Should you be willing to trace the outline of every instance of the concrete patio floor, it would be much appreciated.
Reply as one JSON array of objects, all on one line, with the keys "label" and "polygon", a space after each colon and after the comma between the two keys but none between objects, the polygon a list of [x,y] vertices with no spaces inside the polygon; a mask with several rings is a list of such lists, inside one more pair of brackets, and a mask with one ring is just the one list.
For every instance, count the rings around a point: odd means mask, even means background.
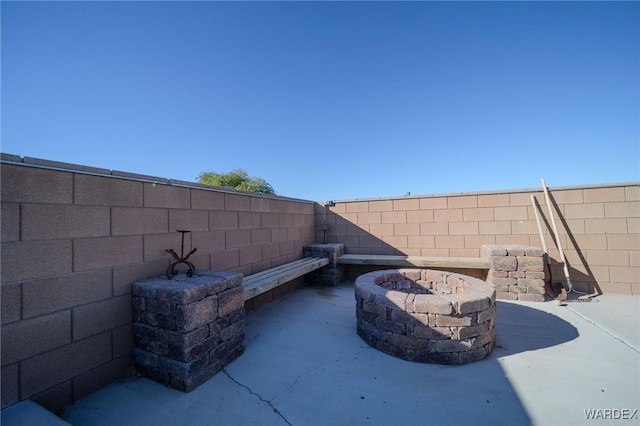
[{"label": "concrete patio floor", "polygon": [[[447,366],[413,363],[386,355],[366,345],[355,333],[355,306],[353,284],[334,288],[304,288],[249,314],[246,323],[246,352],[210,380],[189,394],[173,390],[146,379],[133,379],[112,384],[87,397],[65,410],[63,420],[74,425],[442,425],[559,425],[640,424],[640,381],[640,296],[599,295],[592,303],[568,303],[562,307],[551,303],[497,302],[496,327],[496,347],[487,359],[462,366]],[[592,410],[596,419],[588,419],[585,410]]]}]

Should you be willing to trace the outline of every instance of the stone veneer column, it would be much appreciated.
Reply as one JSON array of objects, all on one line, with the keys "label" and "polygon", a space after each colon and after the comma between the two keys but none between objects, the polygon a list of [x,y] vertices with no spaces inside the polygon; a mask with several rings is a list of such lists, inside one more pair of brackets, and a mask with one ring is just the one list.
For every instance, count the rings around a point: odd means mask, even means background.
[{"label": "stone veneer column", "polygon": [[328,286],[335,286],[343,279],[344,271],[344,265],[338,265],[337,259],[344,254],[344,244],[340,243],[332,243],[322,244],[316,243],[304,246],[303,253],[303,257],[325,257],[329,259],[329,264],[318,270],[310,274],[308,278],[313,284]]},{"label": "stone veneer column", "polygon": [[243,276],[239,272],[198,270],[189,279],[183,272],[170,280],[165,277],[154,278],[133,283],[132,288],[134,355],[136,369],[143,375],[163,384],[185,392],[191,391],[213,376],[225,366],[242,354],[244,350],[244,302],[242,282]]},{"label": "stone veneer column", "polygon": [[486,281],[496,289],[496,299],[543,302],[545,298],[545,290],[544,253],[542,249],[526,245],[482,245],[481,250],[482,257],[490,260],[491,264]]}]

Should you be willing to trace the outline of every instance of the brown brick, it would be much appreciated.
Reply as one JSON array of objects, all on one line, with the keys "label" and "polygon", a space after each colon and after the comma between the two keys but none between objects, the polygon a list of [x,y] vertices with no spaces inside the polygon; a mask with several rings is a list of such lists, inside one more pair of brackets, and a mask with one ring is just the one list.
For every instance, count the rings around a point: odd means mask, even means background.
[{"label": "brown brick", "polygon": [[408,247],[408,237],[406,236],[383,236],[382,239],[385,243],[392,247],[397,249],[404,248]]},{"label": "brown brick", "polygon": [[[143,258],[144,262],[165,260],[172,263],[175,259],[165,250],[172,249],[179,255],[181,254],[181,244],[182,242],[180,233],[174,232],[175,233],[145,235],[143,238]],[[192,242],[193,234],[189,233],[185,235],[185,254],[187,254],[194,246]]]},{"label": "brown brick", "polygon": [[437,235],[448,235],[448,222],[441,222],[439,223],[420,223],[420,231],[421,235],[426,235],[430,236]]},{"label": "brown brick", "polygon": [[239,212],[239,229],[255,229],[261,227],[261,214],[256,212]]},{"label": "brown brick", "polygon": [[144,194],[144,207],[151,208],[164,208],[189,209],[191,205],[190,197],[191,193],[189,188],[160,184],[145,183],[143,188]]},{"label": "brown brick", "polygon": [[640,202],[620,202],[616,203],[605,203],[605,216],[609,218],[620,217],[625,218],[640,217]]},{"label": "brown brick", "polygon": [[605,217],[604,210],[604,203],[592,203],[586,204],[565,205],[564,219],[571,219],[578,218],[582,219],[603,218]]},{"label": "brown brick", "polygon": [[3,203],[1,209],[0,217],[1,227],[0,235],[2,242],[18,241],[20,238],[20,205],[16,203]]},{"label": "brown brick", "polygon": [[112,293],[112,279],[110,269],[65,275],[25,282],[22,287],[22,309],[24,318],[31,318],[80,305],[109,298]]},{"label": "brown brick", "polygon": [[479,234],[500,235],[511,235],[511,221],[495,221],[493,222],[479,222]]},{"label": "brown brick", "polygon": [[503,207],[513,205],[510,201],[510,194],[493,194],[489,195],[478,195],[478,207]]},{"label": "brown brick", "polygon": [[243,307],[244,301],[244,291],[242,286],[237,286],[222,292],[218,295],[218,317],[223,317]]},{"label": "brown brick", "polygon": [[239,220],[237,212],[223,211],[210,211],[209,214],[209,230],[230,230],[239,229]]},{"label": "brown brick", "polygon": [[369,204],[369,211],[372,212],[393,211],[393,204],[392,200],[380,200],[378,201],[370,201]]},{"label": "brown brick", "polygon": [[19,382],[18,363],[2,368],[0,373],[1,381],[1,408],[4,408],[19,401]]},{"label": "brown brick", "polygon": [[124,237],[100,238],[91,238],[74,240],[74,260],[73,258],[74,271],[82,271],[142,262],[143,258],[143,238],[140,236],[128,236]]},{"label": "brown brick", "polygon": [[463,221],[494,221],[494,208],[463,208]]},{"label": "brown brick", "polygon": [[210,210],[224,210],[224,197],[225,193],[209,190],[191,189],[191,208],[195,209]]},{"label": "brown brick", "polygon": [[57,313],[40,317],[33,319],[16,322],[2,327],[1,339],[2,341],[2,365],[4,366],[17,362],[46,351],[62,346],[71,342],[71,318],[70,311],[62,311]]},{"label": "brown brick", "polygon": [[[531,192],[526,192],[524,193],[513,193],[509,194],[509,205],[514,206],[531,206],[531,202],[530,198]],[[544,194],[540,193],[535,195],[535,198],[538,200],[539,204],[541,200],[544,200]]]},{"label": "brown brick", "polygon": [[261,216],[261,227],[265,228],[269,228],[278,227],[279,225],[279,215],[276,213],[262,213]]},{"label": "brown brick", "polygon": [[397,199],[393,201],[393,210],[396,211],[420,210],[420,199]]},{"label": "brown brick", "polygon": [[498,207],[494,208],[495,218],[496,221],[504,221],[508,220],[513,221],[528,220],[528,206],[515,206],[513,207]]},{"label": "brown brick", "polygon": [[2,165],[0,172],[2,184],[0,188],[0,198],[4,202],[37,203],[62,204],[73,204],[73,174],[71,173],[40,169],[10,165]]},{"label": "brown brick", "polygon": [[77,341],[85,338],[117,327],[131,322],[131,295],[121,296],[81,306],[73,309],[73,340]]},{"label": "brown brick", "polygon": [[[230,230],[225,232],[226,244],[226,248],[231,249],[249,247],[251,244],[251,230]],[[286,229],[280,231],[286,232]],[[272,241],[276,241],[275,237]],[[286,233],[285,238],[286,240]]]},{"label": "brown brick", "polygon": [[247,264],[254,263],[258,262],[262,260],[262,245],[255,245],[240,249],[240,264]]},{"label": "brown brick", "polygon": [[294,222],[293,218],[294,216],[293,214],[289,213],[283,213],[279,214],[279,226],[284,227],[293,226]]},{"label": "brown brick", "polygon": [[627,220],[624,218],[605,218],[601,219],[585,219],[586,234],[625,234],[628,232],[627,225]]},{"label": "brown brick", "polygon": [[625,190],[625,199],[628,201],[640,201],[640,186],[636,185],[632,185],[634,186],[629,186],[624,188]]},{"label": "brown brick", "polygon": [[544,302],[545,300],[545,296],[541,294],[525,293],[518,295],[518,300],[522,301],[537,302]]},{"label": "brown brick", "polygon": [[110,236],[110,219],[109,208],[105,207],[73,206],[61,205],[22,205],[22,240],[34,240]]},{"label": "brown brick", "polygon": [[447,209],[447,197],[427,197],[420,199],[420,210],[437,209]]},{"label": "brown brick", "polygon": [[131,324],[128,323],[122,326],[117,327],[112,330],[113,351],[113,357],[116,358],[127,355],[131,354],[133,350],[133,337]]},{"label": "brown brick", "polygon": [[[192,233],[192,244],[184,249],[186,253],[193,248],[197,248],[199,253],[205,253],[215,251],[221,251],[225,249],[226,240],[225,231],[212,231],[210,232],[196,232]],[[176,246],[174,250],[178,247]]]},{"label": "brown brick", "polygon": [[590,265],[613,266],[630,266],[629,252],[626,250],[589,250],[586,252],[587,256],[587,263]]},{"label": "brown brick", "polygon": [[447,205],[449,209],[458,208],[473,208],[478,207],[478,196],[474,195],[467,196],[454,196],[448,197]]},{"label": "brown brick", "polygon": [[534,256],[517,256],[517,271],[543,271],[543,258]]},{"label": "brown brick", "polygon": [[[286,201],[282,200],[272,199],[271,202],[271,211],[277,213],[283,213],[287,211],[287,205]],[[330,210],[337,212],[339,209],[341,213],[345,212],[345,204],[343,203],[330,208]],[[338,210],[334,210],[334,209],[338,209]]]},{"label": "brown brick", "polygon": [[464,248],[464,236],[460,236],[436,235],[436,248]]},{"label": "brown brick", "polygon": [[434,211],[434,222],[459,222],[463,221],[463,209],[459,208],[460,209],[456,209],[438,210]]},{"label": "brown brick", "polygon": [[476,235],[479,233],[478,222],[450,222],[449,225],[449,235]]},{"label": "brown brick", "polygon": [[640,283],[640,268],[636,267],[625,267],[611,266],[610,271],[611,281],[621,283]]},{"label": "brown brick", "polygon": [[73,396],[74,400],[78,400],[123,377],[127,368],[131,366],[133,361],[131,356],[123,356],[89,371],[73,378]]},{"label": "brown brick", "polygon": [[583,190],[584,203],[614,202],[621,201],[625,201],[625,189],[622,187],[611,187],[609,188],[588,188]]},{"label": "brown brick", "polygon": [[22,362],[20,380],[21,398],[25,399],[76,376],[107,362],[111,359],[111,333],[107,332],[31,358]]},{"label": "brown brick", "polygon": [[347,204],[346,205],[346,212],[353,213],[368,212],[369,210],[369,203],[367,202],[351,202]]},{"label": "brown brick", "polygon": [[1,322],[3,325],[17,321],[21,319],[21,287],[20,283],[16,283],[12,284],[7,284],[0,287],[1,291],[0,298],[1,306],[0,310],[1,318]]},{"label": "brown brick", "polygon": [[361,213],[358,213],[357,217],[358,219],[358,224],[362,225],[363,224],[381,224],[382,217],[380,212],[365,212]]},{"label": "brown brick", "polygon": [[517,270],[517,258],[514,256],[495,256],[491,258],[491,269],[502,271],[513,271]]},{"label": "brown brick", "polygon": [[[570,204],[584,204],[583,189],[569,190],[555,190],[555,189],[549,192],[552,199],[552,203],[559,205]],[[539,200],[543,200],[540,204],[544,205],[544,195],[545,194],[541,193],[535,197]]]},{"label": "brown brick", "polygon": [[251,211],[251,197],[247,195],[244,195],[227,193],[225,195],[225,210],[230,211]]},{"label": "brown brick", "polygon": [[496,299],[501,300],[518,300],[518,294],[508,292],[496,291]]},{"label": "brown brick", "polygon": [[143,184],[140,182],[131,181],[109,177],[103,177],[75,174],[74,199],[75,204],[80,205],[107,206],[121,206],[142,207],[143,203]]},{"label": "brown brick", "polygon": [[435,236],[408,236],[408,247],[413,248],[435,248]]},{"label": "brown brick", "polygon": [[255,196],[250,198],[251,211],[256,212],[271,212],[271,199],[267,198]]},{"label": "brown brick", "polygon": [[382,212],[382,223],[406,223],[407,221],[407,215],[406,211],[394,211],[392,212]]},{"label": "brown brick", "polygon": [[640,246],[640,234],[629,234],[627,235],[608,235],[607,238],[608,244],[608,248],[614,250],[637,250]]},{"label": "brown brick", "polygon": [[48,276],[65,274],[71,272],[72,268],[72,245],[71,240],[54,240],[52,241],[12,242],[2,244],[2,248],[0,252],[2,269],[0,269],[1,279],[3,284],[21,280],[33,279]]},{"label": "brown brick", "polygon": [[169,260],[160,260],[162,261],[157,261],[141,263],[117,267],[113,268],[113,296],[118,296],[131,293],[131,283],[141,280],[154,277],[164,275],[166,270],[169,265]]},{"label": "brown brick", "polygon": [[189,230],[193,232],[200,231],[209,231],[209,215],[207,211],[191,210],[169,210],[169,232],[174,232],[177,230]]},{"label": "brown brick", "polygon": [[168,213],[167,209],[139,208],[116,207],[112,209],[112,236],[150,234],[165,233],[169,232],[168,221]]},{"label": "brown brick", "polygon": [[[220,269],[224,270],[236,268],[240,265],[239,256],[239,250],[229,250],[220,252],[216,252],[211,254],[211,269]],[[273,257],[279,256],[279,252],[278,254]]]},{"label": "brown brick", "polygon": [[416,235],[420,235],[420,224],[416,223],[398,223],[393,225],[394,227],[394,233],[396,236],[403,235],[409,236]]},{"label": "brown brick", "polygon": [[471,326],[471,316],[461,316],[457,317],[445,315],[436,315],[436,325],[439,327],[452,327]]}]

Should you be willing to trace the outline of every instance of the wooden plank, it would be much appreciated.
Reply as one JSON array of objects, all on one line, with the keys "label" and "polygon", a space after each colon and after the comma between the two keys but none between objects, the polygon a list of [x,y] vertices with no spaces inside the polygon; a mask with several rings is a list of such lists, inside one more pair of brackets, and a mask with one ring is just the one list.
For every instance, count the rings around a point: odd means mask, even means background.
[{"label": "wooden plank", "polygon": [[248,276],[243,280],[244,294],[244,301],[248,300],[287,282],[327,265],[330,261],[326,258],[305,258]]},{"label": "wooden plank", "polygon": [[346,254],[339,257],[337,261],[340,264],[372,265],[410,267],[414,266],[423,267],[471,268],[480,269],[490,269],[490,260],[481,258],[453,257],[434,257],[412,256],[376,255],[354,254]]},{"label": "wooden plank", "polygon": [[320,258],[304,258],[291,262],[247,276],[243,279],[243,285],[249,285],[253,282],[263,281],[267,281],[273,278],[281,275],[285,275],[292,271],[305,267],[309,264],[316,263]]}]

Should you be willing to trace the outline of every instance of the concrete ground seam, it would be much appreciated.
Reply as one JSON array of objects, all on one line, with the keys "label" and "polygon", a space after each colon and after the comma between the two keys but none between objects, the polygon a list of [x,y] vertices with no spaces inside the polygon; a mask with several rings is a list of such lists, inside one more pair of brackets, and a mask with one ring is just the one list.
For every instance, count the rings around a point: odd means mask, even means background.
[{"label": "concrete ground seam", "polygon": [[254,391],[248,386],[241,383],[230,375],[226,370],[227,369],[222,369],[222,372],[233,382],[237,385],[247,390],[250,394],[255,396],[261,401],[269,405],[269,406],[273,411],[276,414],[288,425],[293,426],[288,420],[270,400],[265,399],[259,394]]}]

